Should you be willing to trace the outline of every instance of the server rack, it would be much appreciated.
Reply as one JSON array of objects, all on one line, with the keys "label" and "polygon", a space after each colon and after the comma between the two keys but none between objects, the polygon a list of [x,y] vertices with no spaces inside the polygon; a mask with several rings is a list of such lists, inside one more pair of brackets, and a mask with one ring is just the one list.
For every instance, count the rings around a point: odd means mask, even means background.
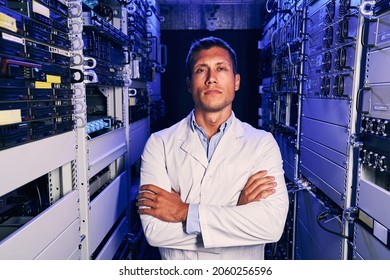
[{"label": "server rack", "polygon": [[362,38],[362,44],[367,48],[367,54],[363,57],[366,66],[363,84],[358,93],[360,120],[358,124],[358,131],[354,143],[359,152],[359,167],[355,208],[350,209],[349,213],[354,217],[354,236],[353,259],[390,259],[390,242],[389,237],[390,221],[386,213],[389,203],[390,193],[388,161],[389,153],[388,133],[389,107],[388,87],[389,79],[383,73],[388,60],[389,42],[386,35],[389,31],[388,25],[389,19],[389,7],[387,1],[377,1],[373,2],[363,1],[360,8],[361,13],[364,17],[365,26]]},{"label": "server rack", "polygon": [[[388,43],[387,35],[388,7],[386,1],[350,1],[338,0],[318,1],[268,1],[267,5],[276,29],[272,32],[270,45],[277,51],[272,63],[271,82],[263,78],[263,85],[270,84],[271,93],[264,101],[261,112],[268,112],[268,120],[263,127],[273,132],[280,145],[285,166],[287,182],[291,182],[290,192],[295,194],[290,214],[294,219],[292,241],[293,259],[389,259],[388,222],[383,210],[388,204],[387,140],[388,112],[386,92],[388,80],[384,74],[383,68],[386,63]],[[289,100],[281,96],[295,73],[287,70],[286,64],[294,65],[295,56],[299,67],[296,92],[298,97],[296,134],[291,136],[296,149],[287,149],[280,132],[276,127],[285,123],[287,112],[291,111]],[[291,29],[297,9],[303,14],[295,28]],[[295,38],[302,44],[294,48]],[[287,45],[288,53],[283,56],[283,50]],[[291,163],[291,154],[295,155],[294,159],[295,165]]]},{"label": "server rack", "polygon": [[275,258],[290,259],[294,257],[293,245],[295,241],[295,225],[294,221],[296,218],[296,194],[294,188],[294,182],[297,177],[297,160],[298,156],[297,149],[298,144],[297,140],[300,106],[299,99],[301,92],[302,68],[301,64],[304,46],[301,32],[301,28],[304,16],[304,1],[273,1],[267,1],[267,11],[275,14],[268,23],[266,29],[266,33],[259,45],[264,54],[260,58],[273,57],[268,66],[263,67],[262,69],[271,69],[271,73],[266,73],[269,75],[263,75],[261,91],[262,99],[261,117],[259,125],[264,129],[271,131],[279,145],[281,152],[287,185],[289,187],[290,209],[288,216],[284,234],[278,244],[270,247],[277,247],[276,252],[268,258]]},{"label": "server rack", "polygon": [[[145,17],[131,17],[142,10],[148,18],[158,14],[158,4],[154,1],[134,1],[135,7],[124,1],[11,0],[0,3],[0,25],[1,39],[0,56],[2,64],[0,105],[1,161],[0,212],[0,259],[108,259],[129,257],[129,233],[131,229],[130,210],[132,187],[131,166],[139,157],[149,132],[149,91],[144,95],[144,111],[136,121],[144,122],[140,142],[137,132],[132,134],[132,125],[130,100],[131,84],[140,83],[146,89],[154,74],[149,48],[152,41],[145,25],[139,26]],[[135,39],[132,28],[141,28],[144,37]],[[136,76],[139,69],[134,66],[142,66],[142,81]],[[142,52],[142,62],[134,55],[134,51]],[[155,65],[161,67],[158,60]]]}]

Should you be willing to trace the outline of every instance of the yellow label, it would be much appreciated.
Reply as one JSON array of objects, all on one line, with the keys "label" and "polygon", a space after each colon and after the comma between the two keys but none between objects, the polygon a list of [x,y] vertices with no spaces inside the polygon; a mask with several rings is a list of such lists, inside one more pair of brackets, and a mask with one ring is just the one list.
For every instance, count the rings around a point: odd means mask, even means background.
[{"label": "yellow label", "polygon": [[129,106],[135,106],[136,104],[136,98],[134,97],[129,97]]},{"label": "yellow label", "polygon": [[17,109],[13,110],[0,110],[0,125],[5,125],[9,124],[18,123],[22,121],[21,116],[21,111],[20,109]]},{"label": "yellow label", "polygon": [[61,83],[61,77],[59,76],[50,75],[46,75],[46,81],[49,83]]},{"label": "yellow label", "polygon": [[45,89],[50,88],[52,88],[52,83],[47,82],[43,82],[37,81],[35,83],[35,88]]},{"label": "yellow label", "polygon": [[14,32],[17,32],[16,20],[13,18],[5,14],[0,12],[0,27],[1,27]]}]

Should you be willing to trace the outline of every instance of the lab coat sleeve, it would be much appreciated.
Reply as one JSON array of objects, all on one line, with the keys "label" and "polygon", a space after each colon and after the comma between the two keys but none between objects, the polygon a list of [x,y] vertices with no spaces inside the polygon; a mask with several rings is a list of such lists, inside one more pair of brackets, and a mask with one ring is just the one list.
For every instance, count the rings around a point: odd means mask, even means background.
[{"label": "lab coat sleeve", "polygon": [[279,240],[283,232],[289,204],[287,191],[282,166],[282,161],[279,148],[276,142],[269,133],[260,143],[257,152],[256,166],[254,172],[262,170],[267,170],[269,175],[275,176],[277,184],[276,192],[265,199],[240,206],[235,206],[199,205],[199,212],[202,236],[205,248],[253,245],[275,242]]},{"label": "lab coat sleeve", "polygon": [[[180,249],[188,249],[191,245],[195,246],[196,242],[196,234],[189,235],[185,231],[183,223],[171,223],[162,221],[149,215],[140,215],[145,237],[150,245],[158,247],[166,247]],[[166,170],[164,142],[156,135],[152,134],[146,144],[141,159],[141,179],[140,186],[147,184],[152,184],[171,192],[171,184]]]}]

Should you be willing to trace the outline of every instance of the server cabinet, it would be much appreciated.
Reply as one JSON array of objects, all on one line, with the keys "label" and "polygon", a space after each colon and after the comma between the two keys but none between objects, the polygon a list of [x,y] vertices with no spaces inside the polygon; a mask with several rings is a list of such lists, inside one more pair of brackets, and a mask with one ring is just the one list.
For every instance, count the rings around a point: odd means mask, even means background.
[{"label": "server cabinet", "polygon": [[[322,255],[325,259],[349,259],[351,254],[349,244],[352,237],[350,224],[343,216],[343,212],[354,204],[354,199],[356,191],[356,151],[349,141],[356,133],[356,125],[358,114],[356,107],[357,102],[356,93],[362,84],[361,79],[363,47],[360,43],[361,33],[363,22],[358,10],[359,1],[308,1],[306,6],[305,35],[305,60],[303,65],[305,78],[303,83],[301,103],[302,107],[299,130],[300,140],[300,149],[299,171],[301,180],[310,186],[311,191],[331,214],[328,218],[324,216],[325,222],[333,217],[339,221],[338,228],[332,231],[334,236],[331,246],[327,247],[328,252]],[[297,254],[310,258],[314,257],[305,253],[297,246]],[[325,251],[321,246],[317,249],[318,253]],[[302,220],[299,214],[297,222],[302,224]],[[315,242],[321,244],[321,236]],[[317,216],[317,220],[322,216]]]},{"label": "server cabinet", "polygon": [[[261,69],[262,83],[260,88],[261,102],[259,124],[261,128],[272,132],[281,150],[286,181],[290,192],[290,209],[284,233],[280,241],[275,245],[271,245],[270,251],[277,250],[268,258],[293,258],[293,251],[295,240],[296,195],[294,191],[294,182],[297,177],[297,166],[298,154],[297,146],[300,105],[299,98],[301,90],[303,47],[301,29],[304,19],[304,1],[279,1],[272,8],[268,7],[269,12],[275,13],[265,27],[262,39],[259,43],[261,58],[264,65]],[[277,12],[290,10],[287,12]]]},{"label": "server cabinet", "polygon": [[389,259],[390,249],[390,242],[389,237],[390,221],[386,213],[389,203],[390,193],[388,161],[389,155],[388,143],[389,98],[388,100],[389,78],[383,74],[389,54],[389,41],[386,35],[389,31],[388,23],[390,18],[389,9],[385,1],[377,1],[373,4],[363,0],[360,11],[365,18],[365,27],[362,41],[367,50],[365,61],[366,66],[364,83],[358,93],[359,103],[358,109],[361,114],[359,125],[359,133],[356,137],[355,145],[359,151],[359,170],[357,186],[356,205],[355,212],[357,216],[355,220],[354,258],[371,259]]},{"label": "server cabinet", "polygon": [[[148,32],[146,23],[148,18],[156,14],[158,7],[155,1],[135,1],[132,5],[126,1],[34,0],[12,0],[0,2],[0,59],[3,66],[0,76],[0,156],[2,164],[0,192],[0,259],[110,259],[128,256],[128,236],[131,226],[129,209],[131,192],[130,158],[134,163],[139,157],[149,130],[150,92],[147,87],[155,72],[151,57],[153,40]],[[138,139],[138,133],[131,134],[131,125],[135,120],[143,121],[145,134],[137,145],[131,146],[131,138]],[[137,103],[141,109],[132,110],[132,89],[142,84],[143,95]],[[159,48],[159,39],[153,49]],[[26,244],[33,239],[34,246]]]},{"label": "server cabinet", "polygon": [[[270,129],[274,134],[284,155],[286,178],[290,183],[289,193],[295,193],[295,203],[292,210],[295,221],[293,234],[294,258],[305,259],[350,259],[354,251],[350,245],[354,238],[354,224],[352,216],[356,215],[355,204],[361,204],[358,179],[361,175],[359,157],[376,162],[383,167],[386,162],[383,154],[365,149],[377,141],[364,135],[365,143],[359,150],[361,132],[360,121],[367,131],[378,125],[382,131],[386,126],[385,119],[373,120],[365,113],[361,122],[361,113],[369,107],[372,101],[378,105],[368,110],[379,112],[384,109],[380,104],[378,94],[385,91],[383,85],[377,85],[385,79],[384,73],[372,73],[370,80],[375,81],[370,86],[362,84],[371,66],[371,57],[376,62],[385,61],[386,55],[381,56],[377,47],[368,52],[366,61],[366,49],[380,38],[386,37],[373,35],[379,29],[384,36],[385,23],[371,19],[365,20],[363,14],[373,10],[370,5],[377,7],[384,5],[352,1],[335,0],[325,1],[279,1],[268,11],[274,14],[276,29],[271,36],[271,45],[274,51],[272,63],[271,93],[265,101],[261,112],[267,112]],[[297,131],[293,134],[287,134],[274,124],[288,125],[294,123]],[[323,224],[330,225],[332,220],[337,220],[337,226],[327,231]],[[369,177],[379,180],[383,175],[370,173]],[[373,26],[377,27],[375,32],[366,30]],[[292,89],[297,94],[283,94]],[[386,47],[386,42],[380,42],[383,51]],[[328,246],[324,246],[323,240],[329,240]],[[295,110],[290,104],[297,104]],[[283,140],[282,134],[288,136]],[[289,142],[290,148],[286,149]]]},{"label": "server cabinet", "polygon": [[[75,106],[73,98],[72,81],[73,72],[68,65],[71,59],[68,21],[69,13],[67,2],[61,1],[11,1],[2,2],[0,6],[0,28],[1,36],[0,59],[3,67],[0,76],[1,89],[0,98],[0,135],[1,140],[0,149],[1,160],[0,209],[0,259],[41,259],[49,258],[72,259],[80,258],[78,247],[80,238],[79,231],[78,192],[74,182],[76,170],[75,164],[77,156],[75,148],[76,134],[73,128],[74,124]],[[47,225],[51,225],[51,229],[47,231]]]}]

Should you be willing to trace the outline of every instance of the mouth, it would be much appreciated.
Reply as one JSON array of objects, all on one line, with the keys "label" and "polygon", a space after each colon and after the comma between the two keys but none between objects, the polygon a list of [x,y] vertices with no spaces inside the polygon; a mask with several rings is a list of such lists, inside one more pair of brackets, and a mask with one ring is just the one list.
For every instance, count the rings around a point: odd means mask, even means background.
[{"label": "mouth", "polygon": [[207,90],[203,93],[206,95],[216,95],[221,94],[223,93],[219,90],[215,89],[210,89],[208,90]]}]

